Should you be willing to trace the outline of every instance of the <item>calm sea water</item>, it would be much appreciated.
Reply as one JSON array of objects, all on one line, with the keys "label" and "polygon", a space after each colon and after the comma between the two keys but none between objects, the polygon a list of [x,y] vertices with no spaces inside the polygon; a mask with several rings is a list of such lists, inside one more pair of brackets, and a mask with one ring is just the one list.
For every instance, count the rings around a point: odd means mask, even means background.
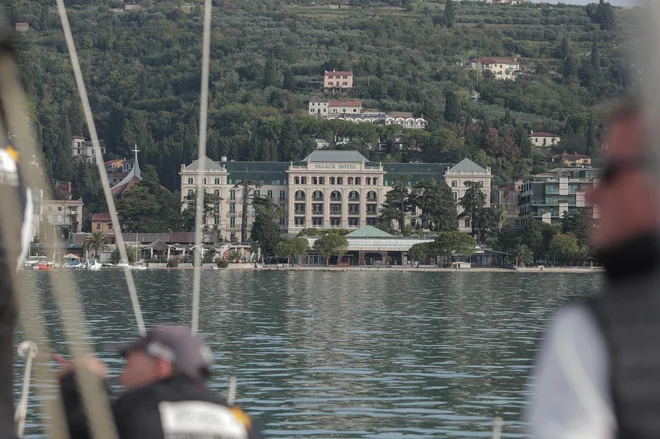
[{"label": "calm sea water", "polygon": [[[199,330],[214,350],[216,362],[212,386],[224,394],[230,375],[238,378],[238,403],[261,420],[269,437],[401,439],[411,437],[490,437],[493,417],[500,416],[504,421],[504,437],[522,437],[521,411],[527,394],[526,381],[540,335],[550,313],[567,300],[592,294],[603,282],[599,274],[582,274],[323,272],[203,272]],[[89,341],[110,366],[114,377],[122,365],[111,349],[111,344],[129,340],[138,333],[122,272],[113,270],[73,273],[88,324]],[[147,326],[162,322],[190,323],[192,271],[147,271],[134,273]],[[48,273],[25,273],[24,282],[36,284],[47,330],[54,350],[67,353]],[[39,436],[39,419],[33,397],[27,434]],[[22,372],[22,362],[18,362],[17,385]]]}]

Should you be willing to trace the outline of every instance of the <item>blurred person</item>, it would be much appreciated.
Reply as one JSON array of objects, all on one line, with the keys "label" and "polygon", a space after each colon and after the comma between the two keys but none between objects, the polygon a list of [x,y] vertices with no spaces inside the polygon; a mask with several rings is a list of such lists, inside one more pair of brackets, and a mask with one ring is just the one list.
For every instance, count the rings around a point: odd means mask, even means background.
[{"label": "blurred person", "polygon": [[[0,110],[0,175],[0,200],[2,204],[0,215],[0,438],[9,438],[15,436],[14,421],[14,377],[13,372],[14,336],[18,315],[18,307],[16,297],[16,274],[28,252],[32,219],[32,210],[31,193],[26,187],[22,170],[20,154],[10,142],[6,135],[7,121]],[[10,42],[11,28],[0,13],[0,62],[14,64],[14,51]],[[0,108],[11,107],[11,102],[4,102],[4,94],[0,99]],[[0,77],[0,81],[12,79]]]},{"label": "blurred person", "polygon": [[535,386],[525,416],[530,432],[534,438],[579,438],[583,439],[640,438],[660,438],[660,274],[660,255],[658,206],[660,190],[651,165],[652,159],[648,147],[650,135],[641,107],[629,105],[614,114],[606,140],[608,147],[603,153],[605,161],[599,181],[588,195],[588,202],[599,209],[598,227],[594,228],[592,242],[598,259],[604,267],[607,283],[599,295],[585,301],[566,305],[555,314],[542,343],[531,379]]},{"label": "blurred person", "polygon": [[[126,392],[111,404],[120,439],[140,439],[179,438],[194,439],[219,438],[255,439],[261,437],[260,431],[251,418],[238,407],[230,406],[206,387],[203,380],[208,379],[211,362],[211,353],[201,340],[187,328],[179,326],[157,326],[138,339],[120,348],[120,353],[126,360],[126,365],[118,380]],[[86,417],[75,382],[75,370],[72,363],[66,363],[59,375],[63,402],[72,439],[91,438]],[[82,365],[104,380],[107,376],[107,369],[101,361],[94,357],[87,357],[81,360]]]}]

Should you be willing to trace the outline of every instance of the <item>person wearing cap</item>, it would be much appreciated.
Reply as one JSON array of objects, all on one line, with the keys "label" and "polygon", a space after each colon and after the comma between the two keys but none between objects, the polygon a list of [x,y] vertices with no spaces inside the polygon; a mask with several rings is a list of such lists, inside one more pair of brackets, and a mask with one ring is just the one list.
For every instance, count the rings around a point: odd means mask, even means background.
[{"label": "person wearing cap", "polygon": [[[262,435],[250,417],[237,407],[231,407],[223,400],[210,391],[203,383],[209,377],[212,358],[209,349],[187,328],[179,326],[157,326],[138,339],[121,347],[118,352],[126,359],[126,365],[118,380],[127,391],[111,404],[120,439],[129,439],[185,437],[191,439],[217,437],[243,439],[257,439]],[[88,423],[76,387],[73,364],[65,364],[59,375],[63,402],[72,439],[90,438]],[[105,365],[95,357],[88,357],[82,361],[85,367],[103,379],[108,375]]]},{"label": "person wearing cap", "polygon": [[592,238],[597,257],[605,269],[607,284],[599,295],[585,301],[567,304],[555,314],[545,336],[533,371],[531,400],[525,415],[532,438],[561,438],[600,439],[627,438],[660,438],[660,295],[660,187],[650,151],[646,149],[650,137],[649,128],[639,105],[628,105],[615,114],[611,122],[603,154],[605,161],[599,181],[588,195],[589,202],[598,208],[599,219]]}]

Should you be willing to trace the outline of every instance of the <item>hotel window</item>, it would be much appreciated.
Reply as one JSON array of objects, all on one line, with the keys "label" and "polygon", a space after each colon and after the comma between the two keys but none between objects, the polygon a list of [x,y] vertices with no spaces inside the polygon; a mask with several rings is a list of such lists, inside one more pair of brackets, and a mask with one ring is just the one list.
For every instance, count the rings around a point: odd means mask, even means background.
[{"label": "hotel window", "polygon": [[361,177],[356,177],[355,179],[355,183],[356,185],[360,185],[362,184],[361,181]]},{"label": "hotel window", "polygon": [[301,184],[307,184],[307,179],[306,177],[302,177],[301,180]]},{"label": "hotel window", "polygon": [[215,178],[215,184],[218,185],[220,184],[220,178]]},{"label": "hotel window", "polygon": [[235,228],[236,226],[236,218],[234,217],[230,217],[230,228]]},{"label": "hotel window", "polygon": [[376,225],[376,220],[377,222],[376,218],[368,218],[367,221],[367,225],[374,226]]},{"label": "hotel window", "polygon": [[260,190],[254,190],[254,198],[260,198]]},{"label": "hotel window", "polygon": [[188,178],[188,184],[193,184],[193,178]]},{"label": "hotel window", "polygon": [[303,226],[304,224],[304,217],[296,217],[295,220],[295,225],[298,226]]},{"label": "hotel window", "polygon": [[220,196],[220,190],[215,190],[214,192],[215,198],[216,196],[219,200]]},{"label": "hotel window", "polygon": [[294,180],[294,184],[300,184],[300,177],[295,177]]},{"label": "hotel window", "polygon": [[464,226],[467,228],[471,227],[470,226],[470,221],[471,220],[467,219],[464,222]]},{"label": "hotel window", "polygon": [[231,203],[230,206],[230,214],[235,214],[236,212],[236,205],[235,203]]},{"label": "hotel window", "polygon": [[188,196],[193,196],[194,194],[194,190],[192,189],[188,189]]},{"label": "hotel window", "polygon": [[366,185],[371,185],[371,179],[370,177],[366,177]]},{"label": "hotel window", "polygon": [[372,183],[374,185],[378,185],[378,178],[373,178]]},{"label": "hotel window", "polygon": [[286,227],[286,221],[285,217],[281,217],[280,220],[280,226],[284,227],[285,225]]},{"label": "hotel window", "polygon": [[340,224],[340,219],[338,218],[331,218],[331,227],[338,227]]},{"label": "hotel window", "polygon": [[358,225],[358,218],[349,218],[349,226],[357,227]]},{"label": "hotel window", "polygon": [[205,178],[203,178],[203,184],[206,185],[207,183],[207,179]]},{"label": "hotel window", "polygon": [[230,200],[236,200],[236,192],[235,190],[231,190],[230,193]]},{"label": "hotel window", "polygon": [[220,221],[220,220],[219,216],[215,216],[214,219],[214,225],[219,225]]},{"label": "hotel window", "polygon": [[285,200],[285,191],[283,190],[281,190],[279,194],[279,201],[281,201]]},{"label": "hotel window", "polygon": [[453,197],[453,200],[456,201],[457,201],[457,193],[455,192],[452,193]]},{"label": "hotel window", "polygon": [[271,198],[272,200],[273,196],[273,192],[272,190],[268,190],[267,193],[268,198]]},{"label": "hotel window", "polygon": [[330,185],[334,185],[336,180],[335,181],[335,177],[329,177],[329,183]]},{"label": "hotel window", "polygon": [[318,217],[314,217],[313,219],[312,217],[312,222],[313,226],[322,226],[323,224],[323,218]]},{"label": "hotel window", "polygon": [[352,177],[348,177],[348,185],[353,185],[354,183],[354,178]]},{"label": "hotel window", "polygon": [[337,177],[337,185],[343,185],[343,177]]},{"label": "hotel window", "polygon": [[451,186],[453,187],[457,187],[457,182],[458,181],[454,180],[451,182]]},{"label": "hotel window", "polygon": [[312,183],[313,185],[317,185],[318,183],[318,178],[316,177],[312,177]]}]

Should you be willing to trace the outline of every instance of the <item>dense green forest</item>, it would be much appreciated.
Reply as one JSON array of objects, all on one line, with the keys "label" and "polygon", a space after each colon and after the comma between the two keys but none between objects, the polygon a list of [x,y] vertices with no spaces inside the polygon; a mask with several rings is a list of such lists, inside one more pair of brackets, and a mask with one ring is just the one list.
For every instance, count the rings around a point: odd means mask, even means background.
[{"label": "dense green forest", "polygon": [[[606,105],[634,88],[636,79],[630,72],[626,55],[633,53],[635,9],[613,9],[607,3],[585,7],[535,4],[502,7],[473,2],[454,2],[446,13],[444,2],[352,0],[340,8],[308,1],[288,2],[276,0],[214,0],[208,149],[210,158],[228,157],[234,160],[298,160],[315,147],[314,138],[351,137],[350,143],[330,148],[358,149],[373,160],[398,161],[455,162],[466,156],[495,172],[497,185],[542,169],[546,153],[533,150],[527,139],[528,131],[544,131],[563,135],[559,150],[594,153],[603,129]],[[140,147],[142,163],[154,166],[163,186],[176,191],[180,164],[194,160],[197,149],[202,21],[201,2],[141,0],[139,10],[123,11],[120,0],[68,0],[67,6],[99,132],[111,156],[129,156],[134,143]],[[9,0],[6,11],[11,22],[28,21],[32,30],[18,35],[23,79],[32,104],[32,115],[51,179],[78,181],[77,191],[92,210],[100,192],[92,177],[94,170],[71,160],[69,141],[72,134],[87,134],[60,23],[52,0]],[[365,107],[412,112],[431,121],[427,130],[415,131],[338,121],[323,121],[307,116],[307,99],[320,93],[317,86],[325,69],[353,69],[356,80],[350,96],[362,99]],[[517,81],[499,81],[470,71],[462,65],[476,56],[520,56],[524,72]],[[372,145],[383,144],[384,151],[373,151]]]}]

